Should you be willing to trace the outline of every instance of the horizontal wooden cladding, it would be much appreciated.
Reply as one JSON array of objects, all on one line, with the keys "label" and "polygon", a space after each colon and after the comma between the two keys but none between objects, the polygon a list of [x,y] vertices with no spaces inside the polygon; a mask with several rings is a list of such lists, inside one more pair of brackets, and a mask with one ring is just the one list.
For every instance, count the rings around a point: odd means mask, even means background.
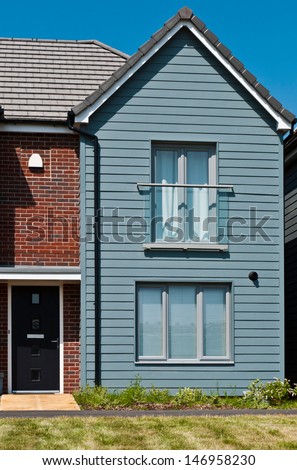
[{"label": "horizontal wooden cladding", "polygon": [[[278,377],[280,372],[280,368],[278,364],[242,364],[236,371],[233,364],[215,365],[199,364],[175,365],[172,367],[162,364],[140,364],[136,366],[129,361],[128,363],[119,362],[115,363],[107,363],[102,366],[102,380],[109,378],[125,379],[133,380],[138,374],[142,377],[144,381],[148,379],[157,386],[161,386],[166,387],[166,383],[169,384],[171,380],[175,382],[173,386],[177,387],[188,386],[198,387],[198,381],[205,381],[213,384],[213,387],[219,381],[224,379],[229,382],[242,379],[247,385],[249,381],[255,380],[259,375],[265,380],[273,380],[274,377]],[[211,373],[213,379],[209,378]]]},{"label": "horizontal wooden cladding", "polygon": [[[172,104],[166,107],[162,106],[158,101],[152,105],[148,99],[145,108],[144,108],[134,101],[129,101],[123,106],[114,103],[108,106],[108,111],[105,107],[98,116],[98,123],[104,123],[111,118],[118,122],[123,120],[128,121],[133,120],[138,117],[141,119],[145,116],[155,116],[161,114],[164,116],[172,116],[172,107],[174,106],[177,120],[181,116],[191,116],[211,118],[237,118],[241,121],[247,118],[247,122],[258,122],[261,128],[264,124],[260,116],[261,112],[260,108],[256,110],[243,104],[242,107],[216,107],[218,108],[203,106],[205,102],[201,102],[199,108],[188,103],[187,107],[181,105],[175,106]],[[95,130],[94,124],[90,123],[91,128]]]},{"label": "horizontal wooden cladding", "polygon": [[249,144],[273,144],[274,135],[264,130],[254,127],[233,127],[223,124],[219,125],[201,124],[187,124],[186,119],[182,122],[174,124],[163,121],[163,123],[155,124],[145,124],[145,132],[143,123],[114,123],[110,126],[103,126],[100,133],[101,139],[107,140],[114,138],[113,134],[117,132],[117,139],[124,140],[127,136],[127,132],[133,131],[135,140],[147,140],[148,136],[148,132],[154,136],[154,140],[174,141],[178,135],[183,135],[183,139],[194,142],[197,137],[197,132],[199,132],[199,140],[206,142],[216,136],[221,142],[237,144],[239,137],[242,143]]},{"label": "horizontal wooden cladding", "polygon": [[[267,360],[267,362],[271,362],[271,358],[274,362],[277,359],[275,355],[279,355],[280,349],[279,345],[251,345],[249,346],[236,346],[235,351],[235,358],[238,358],[239,362],[256,361],[262,360],[264,355]],[[109,338],[105,338],[105,340],[102,344],[102,352],[104,363],[109,358],[109,354],[115,358],[112,360],[118,360],[118,354],[127,354],[133,363],[134,358],[131,359],[131,355],[134,356],[134,336],[130,337],[130,342],[122,342],[118,338],[112,337],[109,343]],[[257,356],[256,358],[253,356]]]},{"label": "horizontal wooden cladding", "polygon": [[[245,295],[238,293],[238,289],[234,290],[235,297],[234,302],[235,308],[241,304],[250,306],[251,313],[249,315],[241,314],[239,310],[236,310],[236,320],[239,322],[251,322],[259,326],[262,321],[268,322],[279,321],[279,312],[277,309],[276,313],[272,313],[268,306],[274,307],[280,300],[279,295],[264,294],[252,285],[246,287],[245,291]],[[126,310],[130,312],[131,318],[134,318],[135,296],[134,288],[127,292],[127,288],[121,292],[106,292],[106,288],[102,288],[101,293],[102,318],[110,318],[109,310],[112,310],[114,315],[120,318]],[[269,315],[261,307],[257,308],[257,304],[266,304]],[[253,290],[253,295],[251,295],[251,290]],[[242,323],[238,325],[242,328]]]},{"label": "horizontal wooden cladding", "polygon": [[[263,227],[272,239],[269,243],[258,235],[253,243],[248,238],[242,243],[229,242],[227,253],[169,252],[144,253],[142,243],[116,243],[112,238],[116,231],[104,223],[102,232],[111,239],[100,244],[101,336],[100,340],[102,384],[112,388],[125,388],[139,373],[144,385],[176,389],[184,386],[215,390],[244,390],[253,379],[270,380],[283,374],[282,340],[283,318],[282,280],[280,276],[280,267],[282,235],[280,229],[282,192],[280,188],[281,166],[281,143],[276,131],[276,123],[260,105],[209,53],[191,34],[183,31],[178,34],[123,85],[91,118],[87,130],[97,134],[100,144],[100,202],[104,214],[110,216],[113,209],[119,208],[119,217],[144,217],[145,195],[135,187],[138,182],[151,182],[151,147],[154,142],[172,142],[215,145],[217,155],[217,179],[219,184],[233,184],[234,190],[228,199],[228,217],[243,217],[246,221],[246,227],[234,227],[234,235],[248,234],[251,226],[255,228],[261,217],[269,216],[269,220]],[[232,302],[232,356],[235,364],[135,364],[135,286],[137,282],[185,282],[230,283]],[[94,378],[95,361],[93,336],[94,330],[94,263],[92,245],[86,244],[86,270],[87,376],[91,382]],[[87,150],[86,181],[87,210],[91,208],[93,192],[93,151],[90,146]],[[257,271],[259,275],[258,285],[254,285],[248,278],[249,271]],[[257,222],[252,222],[251,207],[257,207]],[[126,235],[130,223],[127,227],[119,226],[119,234]]]},{"label": "horizontal wooden cladding", "polygon": [[[245,128],[246,129],[257,134],[262,132],[265,135],[275,135],[275,133],[269,129],[267,127],[261,118],[257,117],[234,116],[233,112],[229,117],[225,112],[218,111],[210,113],[208,110],[208,115],[193,112],[193,108],[181,108],[184,110],[183,115],[177,107],[177,114],[172,114],[172,108],[170,113],[167,114],[162,111],[156,115],[156,111],[149,114],[145,106],[145,113],[124,114],[118,113],[115,119],[113,119],[114,125],[117,125],[121,128],[125,128],[125,124],[136,128],[136,125],[151,124],[161,124],[165,123],[174,126],[184,124],[204,125],[221,126],[222,124],[222,119],[224,119],[224,125],[234,126],[245,133]],[[100,116],[100,124],[101,122],[103,127],[108,118],[112,116],[112,114],[102,113]],[[203,99],[206,99],[205,94]]]},{"label": "horizontal wooden cladding", "polygon": [[[280,315],[279,312],[279,298],[269,300],[268,296],[267,299],[260,302],[245,302],[238,299],[234,303],[234,325],[236,329],[241,329],[245,330],[247,328],[252,329],[256,328],[271,329],[271,330],[279,328]],[[118,298],[114,295],[113,300],[102,300],[101,305],[102,310],[100,318],[106,322],[110,322],[113,327],[119,326],[115,322],[120,320],[124,322],[127,321],[126,327],[132,327],[135,316],[135,301],[125,301],[122,296],[118,296]],[[245,315],[245,319],[237,317]],[[128,324],[128,320],[133,322]]]}]

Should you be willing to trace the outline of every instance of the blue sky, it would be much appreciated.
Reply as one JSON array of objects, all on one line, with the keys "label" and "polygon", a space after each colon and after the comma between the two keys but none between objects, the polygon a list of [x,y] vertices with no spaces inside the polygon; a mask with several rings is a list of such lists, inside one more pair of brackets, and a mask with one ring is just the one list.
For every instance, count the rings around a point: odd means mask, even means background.
[{"label": "blue sky", "polygon": [[258,79],[284,106],[297,115],[297,61],[296,34],[297,3],[292,1],[282,3],[276,0],[146,0],[53,0],[46,2],[34,0],[11,1],[1,3],[1,16],[0,37],[16,37],[58,39],[96,39],[125,52],[131,54],[184,5],[192,8],[194,12],[245,65]]}]

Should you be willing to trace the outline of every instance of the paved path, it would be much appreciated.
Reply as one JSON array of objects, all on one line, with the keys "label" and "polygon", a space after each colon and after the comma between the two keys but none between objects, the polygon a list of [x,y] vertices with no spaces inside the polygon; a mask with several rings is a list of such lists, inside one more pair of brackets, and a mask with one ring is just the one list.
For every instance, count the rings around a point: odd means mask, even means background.
[{"label": "paved path", "polygon": [[297,417],[297,409],[287,410],[279,410],[275,409],[271,410],[255,410],[245,409],[243,410],[127,410],[123,411],[109,410],[99,410],[63,411],[0,411],[0,418],[51,418],[60,416],[73,417],[78,417],[82,418],[87,417],[143,417],[173,416],[180,417],[190,416],[197,417],[216,416],[220,417],[227,416],[252,415],[264,416],[267,415],[284,415]]},{"label": "paved path", "polygon": [[1,396],[0,409],[0,413],[9,411],[14,412],[41,411],[80,411],[79,407],[71,394],[5,394]]}]

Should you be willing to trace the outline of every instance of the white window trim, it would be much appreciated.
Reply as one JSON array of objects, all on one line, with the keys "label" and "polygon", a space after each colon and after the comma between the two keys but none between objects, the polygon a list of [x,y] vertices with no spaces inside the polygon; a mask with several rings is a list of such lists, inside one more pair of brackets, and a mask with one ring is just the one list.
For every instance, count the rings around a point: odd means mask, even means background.
[{"label": "white window trim", "polygon": [[[176,150],[179,152],[178,159],[178,182],[177,187],[182,186],[187,187],[196,185],[188,185],[186,180],[187,168],[187,159],[186,154],[188,150],[196,150],[208,152],[208,170],[209,180],[206,187],[220,187],[217,183],[217,158],[216,143],[195,143],[191,142],[187,143],[169,142],[157,142],[152,144],[152,161],[153,165],[152,170],[152,178],[155,182],[156,178],[156,150]],[[196,250],[207,251],[227,251],[228,247],[226,244],[222,245],[212,242],[207,243],[203,242],[180,241],[180,242],[156,240],[152,241],[153,235],[151,232],[150,236],[151,242],[143,244],[144,250],[183,250],[192,251]],[[216,239],[218,236],[218,221],[217,219],[215,228],[216,234]],[[217,200],[216,203],[214,216],[217,218]],[[154,183],[150,183],[152,187],[159,184]],[[230,185],[225,186],[229,189],[233,187]],[[141,187],[141,183],[138,183],[137,187]]]},{"label": "white window trim", "polygon": [[[136,327],[137,334],[136,343],[138,348],[140,333],[140,324],[138,320],[138,296],[139,288],[154,287],[162,288],[163,332],[163,355],[166,348],[166,354],[165,358],[160,356],[139,356],[137,349],[135,364],[186,364],[205,365],[234,364],[232,357],[231,331],[232,325],[231,300],[231,285],[223,283],[202,282],[200,283],[184,283],[167,282],[163,283],[140,283],[137,287],[137,296],[136,303],[137,309],[135,317],[137,322]],[[197,358],[191,359],[169,359],[168,347],[169,343],[168,338],[168,286],[177,286],[186,285],[195,286],[197,290],[196,294],[197,298]],[[224,287],[226,291],[225,297],[226,301],[226,356],[203,356],[203,307],[202,292],[204,287]]]}]

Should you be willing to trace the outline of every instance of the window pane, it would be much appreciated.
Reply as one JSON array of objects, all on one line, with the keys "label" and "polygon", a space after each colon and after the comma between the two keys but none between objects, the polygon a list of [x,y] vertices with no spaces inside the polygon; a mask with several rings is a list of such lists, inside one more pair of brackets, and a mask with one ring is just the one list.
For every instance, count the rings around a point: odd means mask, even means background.
[{"label": "window pane", "polygon": [[184,359],[192,359],[197,358],[197,325],[196,290],[194,286],[173,286],[169,288],[169,316],[168,320],[169,338],[169,358]]},{"label": "window pane", "polygon": [[227,353],[226,348],[226,288],[213,287],[215,288],[204,288],[203,291],[203,356],[226,356]]},{"label": "window pane", "polygon": [[140,288],[138,292],[138,308],[139,330],[139,356],[155,357],[163,356],[163,326],[162,303],[162,288],[153,287],[151,288]]},{"label": "window pane", "polygon": [[[187,192],[187,206],[189,218],[189,233],[188,235],[190,240],[198,242],[209,242],[209,236],[208,220],[209,214],[209,189],[205,188],[189,188]],[[195,151],[187,151],[187,184],[209,184],[208,165],[208,158],[209,156],[207,151]]]},{"label": "window pane", "polygon": [[[175,227],[177,226],[178,208],[178,188],[170,187],[158,187],[155,189],[156,193],[156,206],[155,215],[161,221],[156,224],[156,240],[173,239],[177,239],[177,232],[171,228],[168,224]],[[156,151],[156,183],[166,184],[171,183],[176,184],[178,181],[178,150],[159,150]]]}]

